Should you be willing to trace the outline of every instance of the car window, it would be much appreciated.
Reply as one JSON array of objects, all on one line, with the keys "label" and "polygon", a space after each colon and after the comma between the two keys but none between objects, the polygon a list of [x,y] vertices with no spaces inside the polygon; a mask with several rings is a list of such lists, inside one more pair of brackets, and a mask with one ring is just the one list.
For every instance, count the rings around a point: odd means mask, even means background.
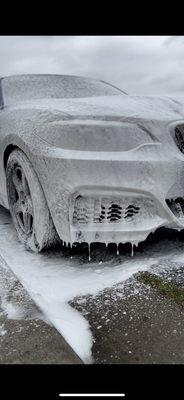
[{"label": "car window", "polygon": [[94,79],[63,75],[23,75],[19,76],[15,76],[3,78],[3,92],[5,104],[15,104],[20,101],[36,99],[51,98],[76,98],[100,96],[126,95],[125,93],[119,89],[105,82],[96,80]]}]

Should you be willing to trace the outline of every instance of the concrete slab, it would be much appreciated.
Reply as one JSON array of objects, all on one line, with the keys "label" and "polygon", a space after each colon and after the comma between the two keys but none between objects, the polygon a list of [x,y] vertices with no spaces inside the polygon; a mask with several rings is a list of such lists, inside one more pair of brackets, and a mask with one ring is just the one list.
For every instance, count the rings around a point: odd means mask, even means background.
[{"label": "concrete slab", "polygon": [[70,347],[56,329],[45,318],[42,313],[33,301],[30,296],[4,262],[0,257],[0,364],[82,364],[81,360]]},{"label": "concrete slab", "polygon": [[88,296],[78,298],[71,302],[72,306],[85,315],[90,324],[94,340],[92,352],[94,363],[103,363],[146,364],[177,364],[184,363],[184,307],[164,296],[160,295],[156,289],[153,289],[139,282],[136,277],[129,280],[125,286],[117,285],[100,293],[96,296]]}]

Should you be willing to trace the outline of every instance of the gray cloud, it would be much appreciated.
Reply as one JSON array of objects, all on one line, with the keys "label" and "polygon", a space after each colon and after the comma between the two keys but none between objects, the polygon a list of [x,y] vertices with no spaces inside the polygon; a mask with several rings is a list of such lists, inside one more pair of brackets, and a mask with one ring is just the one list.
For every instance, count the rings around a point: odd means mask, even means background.
[{"label": "gray cloud", "polygon": [[182,94],[184,91],[184,37],[144,36],[37,36],[30,37],[23,36],[6,37],[0,36],[0,76],[5,76],[13,74],[30,73],[49,73],[83,75],[105,80],[120,87],[131,94]]}]

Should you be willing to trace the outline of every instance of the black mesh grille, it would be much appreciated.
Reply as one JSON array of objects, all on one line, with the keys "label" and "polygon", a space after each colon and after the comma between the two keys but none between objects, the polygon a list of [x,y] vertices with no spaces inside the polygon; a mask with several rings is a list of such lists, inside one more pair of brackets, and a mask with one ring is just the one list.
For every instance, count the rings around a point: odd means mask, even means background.
[{"label": "black mesh grille", "polygon": [[175,128],[175,137],[176,143],[181,152],[184,153],[184,125],[181,125]]},{"label": "black mesh grille", "polygon": [[166,199],[166,202],[170,209],[177,218],[184,219],[184,199],[181,197],[177,197],[179,198],[173,199],[174,198]]}]

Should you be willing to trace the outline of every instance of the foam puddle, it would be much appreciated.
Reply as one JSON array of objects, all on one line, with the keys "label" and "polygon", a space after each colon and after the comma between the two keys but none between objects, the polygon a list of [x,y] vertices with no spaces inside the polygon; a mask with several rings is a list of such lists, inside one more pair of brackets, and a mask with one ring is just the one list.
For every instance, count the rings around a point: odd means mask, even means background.
[{"label": "foam puddle", "polygon": [[[85,363],[91,363],[92,336],[88,322],[78,311],[69,306],[68,302],[77,296],[92,294],[96,294],[105,288],[126,280],[135,273],[142,270],[146,270],[159,261],[159,254],[163,259],[163,254],[157,252],[151,257],[144,255],[136,255],[136,257],[125,256],[123,263],[119,264],[115,256],[113,260],[99,264],[99,262],[82,264],[79,256],[68,257],[64,257],[62,251],[48,252],[41,254],[36,254],[26,251],[18,241],[12,225],[4,225],[3,223],[10,222],[9,214],[4,210],[0,208],[0,253],[14,273],[46,316]],[[164,257],[168,257],[168,252],[167,250]]]}]

